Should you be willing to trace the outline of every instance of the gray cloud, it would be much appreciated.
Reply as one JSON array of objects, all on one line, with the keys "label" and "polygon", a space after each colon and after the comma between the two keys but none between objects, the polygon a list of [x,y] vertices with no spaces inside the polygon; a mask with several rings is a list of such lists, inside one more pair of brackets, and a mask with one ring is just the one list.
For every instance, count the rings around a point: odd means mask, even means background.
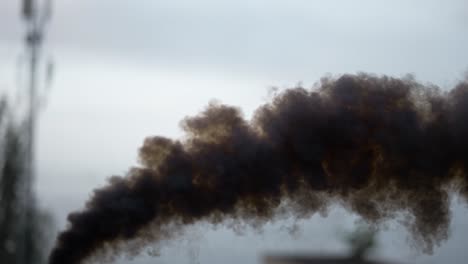
[{"label": "gray cloud", "polygon": [[[172,1],[151,1],[145,0],[128,2],[123,0],[81,1],[56,1],[54,18],[49,36],[50,49],[64,49],[95,54],[100,57],[106,55],[127,59],[163,64],[168,63],[241,69],[272,75],[282,75],[301,79],[311,72],[321,74],[325,72],[369,71],[396,74],[412,72],[424,79],[439,81],[445,76],[456,77],[466,66],[468,53],[463,51],[468,44],[468,36],[464,34],[463,11],[467,9],[463,1],[453,1],[448,4],[443,1],[394,1],[390,3],[381,1],[356,1],[344,3],[340,1],[222,1],[205,0],[193,2],[184,0]],[[13,21],[11,14],[16,5],[7,3],[8,20]],[[4,23],[0,30],[9,32],[6,37],[17,37]]]}]

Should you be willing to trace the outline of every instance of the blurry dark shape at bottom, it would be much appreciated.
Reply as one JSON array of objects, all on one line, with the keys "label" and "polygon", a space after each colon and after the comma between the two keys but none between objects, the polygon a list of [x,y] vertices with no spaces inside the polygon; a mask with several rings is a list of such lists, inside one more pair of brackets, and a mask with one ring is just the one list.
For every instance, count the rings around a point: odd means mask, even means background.
[{"label": "blurry dark shape at bottom", "polygon": [[347,257],[318,256],[286,256],[288,255],[280,256],[276,256],[270,255],[265,257],[263,263],[266,264],[396,264],[396,262],[381,261],[373,260],[368,260],[359,258]]},{"label": "blurry dark shape at bottom", "polygon": [[383,261],[377,260],[370,260],[367,256],[377,247],[376,238],[377,233],[374,229],[366,225],[361,225],[351,232],[347,232],[343,238],[343,242],[345,242],[349,249],[349,256],[317,255],[318,256],[309,255],[280,255],[276,254],[268,255],[264,258],[264,264],[332,264],[396,264],[396,262]]}]

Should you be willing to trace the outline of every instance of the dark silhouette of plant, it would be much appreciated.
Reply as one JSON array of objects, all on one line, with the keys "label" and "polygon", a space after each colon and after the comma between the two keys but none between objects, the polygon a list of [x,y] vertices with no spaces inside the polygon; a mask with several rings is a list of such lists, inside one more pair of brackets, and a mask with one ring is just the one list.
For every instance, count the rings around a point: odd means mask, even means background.
[{"label": "dark silhouette of plant", "polygon": [[[25,188],[28,183],[26,180],[27,166],[26,160],[27,154],[25,145],[24,135],[22,127],[15,124],[10,117],[6,101],[1,99],[0,104],[0,263],[17,264],[38,264],[45,263],[46,259],[45,247],[49,233],[52,221],[51,216],[48,212],[38,208],[35,199],[26,203],[24,195]],[[32,217],[31,221],[25,221],[25,215]],[[25,214],[26,210],[30,210],[30,214]],[[18,250],[21,248],[25,250]]]},{"label": "dark silhouette of plant", "polygon": [[353,231],[345,235],[344,240],[349,247],[351,257],[357,259],[363,259],[376,248],[376,232],[370,228],[363,226],[359,226]]}]

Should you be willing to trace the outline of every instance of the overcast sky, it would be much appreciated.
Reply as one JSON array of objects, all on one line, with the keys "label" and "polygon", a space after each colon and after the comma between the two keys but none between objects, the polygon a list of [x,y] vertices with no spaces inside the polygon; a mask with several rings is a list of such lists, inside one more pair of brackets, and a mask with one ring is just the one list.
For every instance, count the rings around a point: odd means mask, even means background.
[{"label": "overcast sky", "polygon": [[[301,83],[308,87],[325,74],[355,73],[362,71],[399,77],[411,72],[420,81],[433,83],[447,89],[463,77],[468,68],[468,2],[461,0],[444,1],[420,0],[315,1],[311,0],[238,0],[234,1],[208,0],[101,0],[55,1],[53,19],[49,25],[42,61],[53,60],[56,67],[53,85],[41,114],[38,138],[38,168],[37,191],[43,205],[54,211],[59,229],[64,227],[67,212],[81,208],[93,189],[104,184],[109,176],[126,172],[130,166],[136,165],[137,148],[148,135],[182,136],[178,123],[184,116],[198,114],[212,99],[242,107],[246,116],[250,116],[255,108],[268,100],[270,87],[286,88]],[[292,224],[289,220],[269,226],[263,234],[236,235],[223,228],[213,231],[205,227],[197,227],[187,238],[188,242],[174,243],[162,252],[161,263],[190,263],[194,258],[203,263],[258,263],[257,257],[263,252],[275,249],[341,252],[344,248],[337,234],[341,229],[352,228],[355,218],[336,208],[326,219],[315,215],[311,220],[301,222],[302,231],[298,237],[291,237],[280,226]],[[402,261],[425,263],[465,263],[468,253],[465,249],[468,239],[467,208],[457,205],[454,215],[451,239],[435,251],[434,257],[423,256],[408,247],[404,230],[393,223],[381,236],[382,249],[378,255],[396,258]],[[19,1],[3,0],[0,4],[0,88],[16,98],[19,76],[24,75],[21,62],[23,30],[18,14]],[[138,258],[131,263],[145,263],[148,258]]]}]

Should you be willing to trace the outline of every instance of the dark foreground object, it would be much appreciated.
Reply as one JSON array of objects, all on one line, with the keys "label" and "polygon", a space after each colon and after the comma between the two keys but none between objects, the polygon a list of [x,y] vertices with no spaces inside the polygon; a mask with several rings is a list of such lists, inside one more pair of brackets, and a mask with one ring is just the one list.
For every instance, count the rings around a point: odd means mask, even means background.
[{"label": "dark foreground object", "polygon": [[394,262],[386,262],[373,260],[369,260],[357,258],[341,257],[319,256],[315,257],[311,256],[266,256],[263,263],[266,264],[397,264]]}]

